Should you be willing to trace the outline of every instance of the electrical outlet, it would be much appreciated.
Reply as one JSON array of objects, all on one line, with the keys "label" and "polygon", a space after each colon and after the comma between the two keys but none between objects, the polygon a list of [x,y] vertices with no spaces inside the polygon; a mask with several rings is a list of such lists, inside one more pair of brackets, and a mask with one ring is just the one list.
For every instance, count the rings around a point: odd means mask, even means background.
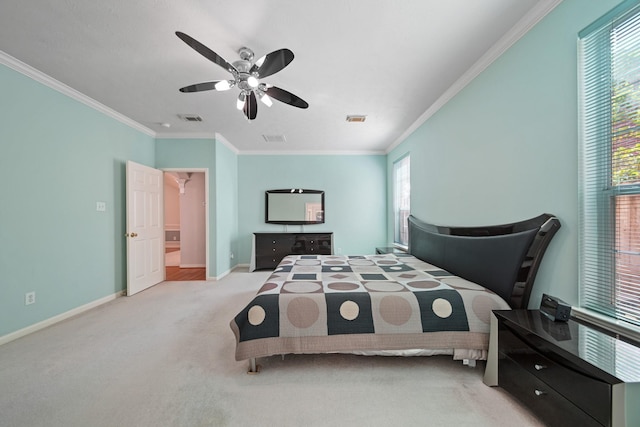
[{"label": "electrical outlet", "polygon": [[230,254],[230,258],[233,259],[234,259],[234,254],[232,251]]},{"label": "electrical outlet", "polygon": [[25,294],[25,305],[30,305],[35,303],[36,301],[36,293],[33,291]]},{"label": "electrical outlet", "polygon": [[337,254],[342,254],[342,248],[337,248]]}]

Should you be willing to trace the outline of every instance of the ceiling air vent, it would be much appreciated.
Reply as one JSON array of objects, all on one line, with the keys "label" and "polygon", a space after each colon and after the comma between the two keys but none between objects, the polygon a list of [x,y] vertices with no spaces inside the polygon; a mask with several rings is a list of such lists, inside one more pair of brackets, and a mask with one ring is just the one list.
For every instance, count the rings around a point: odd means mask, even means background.
[{"label": "ceiling air vent", "polygon": [[178,114],[178,116],[181,120],[189,122],[202,122],[203,120],[199,115],[193,114]]},{"label": "ceiling air vent", "polygon": [[345,118],[347,122],[351,122],[360,123],[365,121],[366,119],[366,115],[349,115]]},{"label": "ceiling air vent", "polygon": [[262,135],[265,141],[269,143],[285,143],[286,139],[284,135]]}]

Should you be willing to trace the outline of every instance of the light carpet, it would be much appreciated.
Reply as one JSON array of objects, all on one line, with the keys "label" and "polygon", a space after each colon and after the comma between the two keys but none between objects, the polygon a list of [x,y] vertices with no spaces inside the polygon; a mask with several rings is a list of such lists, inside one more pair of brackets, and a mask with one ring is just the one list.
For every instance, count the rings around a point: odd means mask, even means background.
[{"label": "light carpet", "polygon": [[473,370],[446,356],[404,358],[345,355],[293,355],[260,359],[263,370],[259,375],[246,375],[247,361],[234,361],[234,337],[229,327],[230,320],[254,295],[269,272],[237,270],[219,281],[165,282],[134,296],[121,298],[0,347],[0,426],[395,426],[542,426],[535,418],[500,388],[489,388],[482,383],[483,363]]}]

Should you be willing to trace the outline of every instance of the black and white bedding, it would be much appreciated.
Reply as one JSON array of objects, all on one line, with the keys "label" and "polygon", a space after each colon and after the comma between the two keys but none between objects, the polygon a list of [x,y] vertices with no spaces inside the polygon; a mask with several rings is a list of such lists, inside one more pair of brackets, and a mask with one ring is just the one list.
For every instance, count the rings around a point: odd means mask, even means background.
[{"label": "black and white bedding", "polygon": [[364,352],[372,350],[442,350],[463,355],[467,358],[486,358],[491,309],[509,309],[509,305],[496,294],[479,285],[459,277],[407,254],[388,254],[363,256],[301,255],[285,257],[254,298],[230,323],[237,340],[236,359],[241,360],[277,354],[333,352]]}]

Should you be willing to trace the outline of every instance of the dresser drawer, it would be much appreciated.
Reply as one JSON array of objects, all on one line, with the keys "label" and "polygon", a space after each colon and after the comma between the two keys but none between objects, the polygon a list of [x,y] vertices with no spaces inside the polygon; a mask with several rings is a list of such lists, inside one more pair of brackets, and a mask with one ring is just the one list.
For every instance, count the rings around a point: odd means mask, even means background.
[{"label": "dresser drawer", "polygon": [[331,242],[331,236],[325,235],[321,236],[319,236],[317,242],[318,253],[324,255],[329,255],[332,253]]},{"label": "dresser drawer", "polygon": [[267,234],[263,234],[256,237],[255,246],[256,244],[256,251],[259,253],[268,253],[276,249],[276,251],[282,252],[284,251],[289,252],[293,245],[294,245],[295,239],[292,235]]},{"label": "dresser drawer", "polygon": [[508,328],[501,330],[499,340],[506,345],[500,345],[500,352],[522,368],[565,397],[598,421],[603,425],[610,425],[612,395],[611,385],[595,378],[565,360],[557,361],[553,359],[554,355],[550,352],[545,353],[545,343],[540,339],[532,335],[521,337]]},{"label": "dresser drawer", "polygon": [[256,259],[256,269],[275,269],[284,256],[257,256]]},{"label": "dresser drawer", "polygon": [[274,269],[282,259],[288,255],[328,255],[332,254],[332,233],[254,233],[252,252],[251,270],[260,269]]},{"label": "dresser drawer", "polygon": [[589,427],[601,427],[602,425],[544,382],[526,370],[518,363],[507,357],[499,358],[498,380],[499,386],[502,387],[522,402],[547,425],[551,427],[555,426],[562,427],[574,426]]}]

